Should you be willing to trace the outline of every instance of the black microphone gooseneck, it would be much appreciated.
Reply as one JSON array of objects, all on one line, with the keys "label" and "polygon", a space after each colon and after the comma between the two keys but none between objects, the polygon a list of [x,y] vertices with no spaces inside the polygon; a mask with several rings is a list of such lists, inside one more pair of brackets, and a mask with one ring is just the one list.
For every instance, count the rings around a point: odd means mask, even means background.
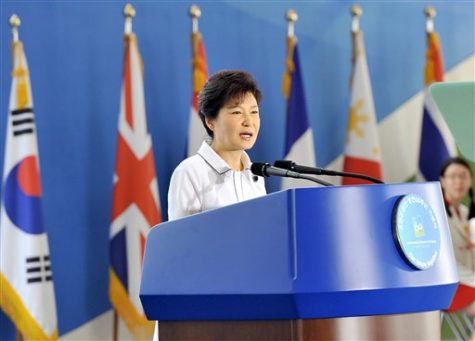
[{"label": "black microphone gooseneck", "polygon": [[338,176],[356,178],[363,179],[375,183],[384,184],[384,182],[380,180],[363,174],[350,172],[344,172],[315,167],[300,166],[289,160],[278,160],[274,162],[274,166],[277,167],[305,174],[323,175],[332,176]]},{"label": "black microphone gooseneck", "polygon": [[257,162],[253,162],[251,166],[251,172],[256,175],[261,176],[267,177],[271,176],[288,177],[308,180],[320,184],[324,186],[333,186],[332,184],[325,181],[320,180],[308,175],[301,174],[295,171],[272,166],[268,163]]}]

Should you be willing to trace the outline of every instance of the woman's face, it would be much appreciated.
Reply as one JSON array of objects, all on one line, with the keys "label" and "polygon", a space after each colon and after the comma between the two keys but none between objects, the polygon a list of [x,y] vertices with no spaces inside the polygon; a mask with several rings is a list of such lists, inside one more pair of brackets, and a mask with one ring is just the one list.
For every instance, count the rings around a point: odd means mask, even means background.
[{"label": "woman's face", "polygon": [[459,164],[450,164],[446,169],[444,175],[440,179],[441,184],[444,190],[445,195],[447,199],[451,202],[460,202],[467,195],[472,182],[470,171],[464,166]]},{"label": "woman's face", "polygon": [[206,120],[208,127],[213,131],[214,135],[212,144],[215,149],[221,151],[231,151],[244,150],[252,148],[257,138],[260,127],[260,119],[257,101],[252,93],[247,93],[240,98],[235,99],[228,102],[220,109],[216,118]]}]

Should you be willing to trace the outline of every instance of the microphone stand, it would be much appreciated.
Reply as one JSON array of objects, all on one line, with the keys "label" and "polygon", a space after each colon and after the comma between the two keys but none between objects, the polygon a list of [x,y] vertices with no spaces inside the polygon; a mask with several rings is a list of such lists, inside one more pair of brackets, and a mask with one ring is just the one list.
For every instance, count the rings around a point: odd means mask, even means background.
[{"label": "microphone stand", "polygon": [[331,170],[321,169],[321,173],[318,173],[318,170],[314,170],[316,171],[309,174],[313,174],[318,175],[318,174],[332,176],[339,176],[346,177],[357,178],[380,184],[384,184],[384,182],[380,180],[363,174],[350,172],[343,172]]},{"label": "microphone stand", "polygon": [[380,180],[363,174],[350,172],[343,172],[321,168],[312,167],[296,165],[295,163],[289,160],[279,160],[274,162],[274,166],[285,169],[295,171],[302,174],[324,175],[331,176],[339,176],[346,177],[357,178],[380,184],[384,184],[384,182]]},{"label": "microphone stand", "polygon": [[328,182],[315,178],[314,177],[302,174],[299,174],[301,175],[297,178],[295,179],[303,179],[311,181],[319,184],[325,186],[334,186],[334,185]]}]

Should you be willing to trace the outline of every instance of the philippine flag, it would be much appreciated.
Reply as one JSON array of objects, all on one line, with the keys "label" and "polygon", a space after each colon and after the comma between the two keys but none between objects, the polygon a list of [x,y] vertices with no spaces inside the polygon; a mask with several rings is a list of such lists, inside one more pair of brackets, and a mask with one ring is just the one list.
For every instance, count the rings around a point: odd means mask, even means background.
[{"label": "philippine flag", "polygon": [[[366,56],[363,35],[363,31],[352,32],[353,44],[353,71],[351,81],[351,101],[348,119],[343,171],[348,172],[359,173],[367,175],[382,181],[383,177],[381,163],[381,151],[378,134],[376,116],[369,73]],[[351,184],[360,184],[369,183],[369,181],[346,177],[342,179],[342,184],[346,185]]]}]

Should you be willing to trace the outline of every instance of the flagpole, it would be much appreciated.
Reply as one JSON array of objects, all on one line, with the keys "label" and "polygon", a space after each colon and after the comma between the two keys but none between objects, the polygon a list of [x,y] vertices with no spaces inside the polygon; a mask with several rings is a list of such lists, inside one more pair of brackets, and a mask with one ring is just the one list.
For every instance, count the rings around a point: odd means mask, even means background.
[{"label": "flagpole", "polygon": [[[10,26],[12,31],[12,38],[13,44],[17,43],[19,40],[19,33],[18,28],[21,24],[21,21],[19,17],[15,14],[14,14],[10,16],[9,21]],[[16,337],[16,341],[23,341],[23,337],[18,328],[15,325]]]},{"label": "flagpole", "polygon": [[283,94],[285,99],[288,100],[290,93],[291,81],[292,77],[292,73],[295,67],[293,63],[293,58],[294,48],[296,44],[297,39],[295,35],[295,24],[298,19],[298,13],[293,9],[289,9],[286,13],[285,18],[288,22],[287,31],[287,45],[286,66],[286,70],[283,77]]},{"label": "flagpole", "polygon": [[426,31],[427,33],[431,33],[434,32],[434,19],[437,13],[436,12],[435,8],[431,6],[427,6],[426,8],[425,6],[424,12],[426,16]]},{"label": "flagpole", "polygon": [[360,32],[360,22],[359,20],[363,12],[361,6],[357,5],[353,5],[351,8],[352,22],[352,31],[353,33],[357,33]]},{"label": "flagpole", "polygon": [[[201,10],[199,6],[195,5],[191,5],[189,9],[189,14],[192,20],[192,63],[196,63],[197,58],[199,51],[198,52],[199,23],[199,19],[201,15]],[[193,69],[197,66],[193,65]]]},{"label": "flagpole", "polygon": [[[12,33],[12,40],[14,44],[18,42],[19,40],[19,35],[18,28],[21,24],[21,20],[16,14],[12,14],[9,20],[9,23],[11,27]],[[23,339],[22,335],[17,327],[15,325],[16,336],[16,340],[18,341],[22,341]]]},{"label": "flagpole", "polygon": [[129,3],[125,5],[123,10],[123,14],[125,18],[124,32],[126,35],[130,35],[132,32],[132,19],[136,14],[135,8]]},{"label": "flagpole", "polygon": [[363,12],[362,8],[360,5],[356,4],[351,7],[351,8],[350,12],[352,16],[351,34],[352,40],[352,65],[353,71],[352,69],[351,75],[349,79],[349,85],[351,89],[351,86],[354,73],[354,69],[358,52],[356,46],[356,39],[358,35],[360,32],[360,17],[362,16]]},{"label": "flagpole", "polygon": [[298,16],[297,12],[293,9],[289,9],[286,14],[286,19],[288,23],[287,37],[288,41],[288,58],[290,58],[290,60],[293,60],[293,56],[294,46],[296,45],[297,39],[296,35],[295,34],[295,24],[298,20]]},{"label": "flagpole", "polygon": [[192,19],[192,31],[193,33],[197,33],[199,32],[198,21],[201,15],[201,11],[200,7],[196,5],[192,5],[189,10],[189,14]]},{"label": "flagpole", "polygon": [[287,34],[288,38],[294,38],[295,36],[295,22],[298,20],[298,16],[297,12],[293,9],[289,9],[286,14],[286,19],[288,23],[288,29]]},{"label": "flagpole", "polygon": [[14,14],[10,16],[9,23],[12,29],[13,42],[18,42],[19,40],[19,35],[18,28],[21,24],[21,21],[19,17],[15,14]]}]

